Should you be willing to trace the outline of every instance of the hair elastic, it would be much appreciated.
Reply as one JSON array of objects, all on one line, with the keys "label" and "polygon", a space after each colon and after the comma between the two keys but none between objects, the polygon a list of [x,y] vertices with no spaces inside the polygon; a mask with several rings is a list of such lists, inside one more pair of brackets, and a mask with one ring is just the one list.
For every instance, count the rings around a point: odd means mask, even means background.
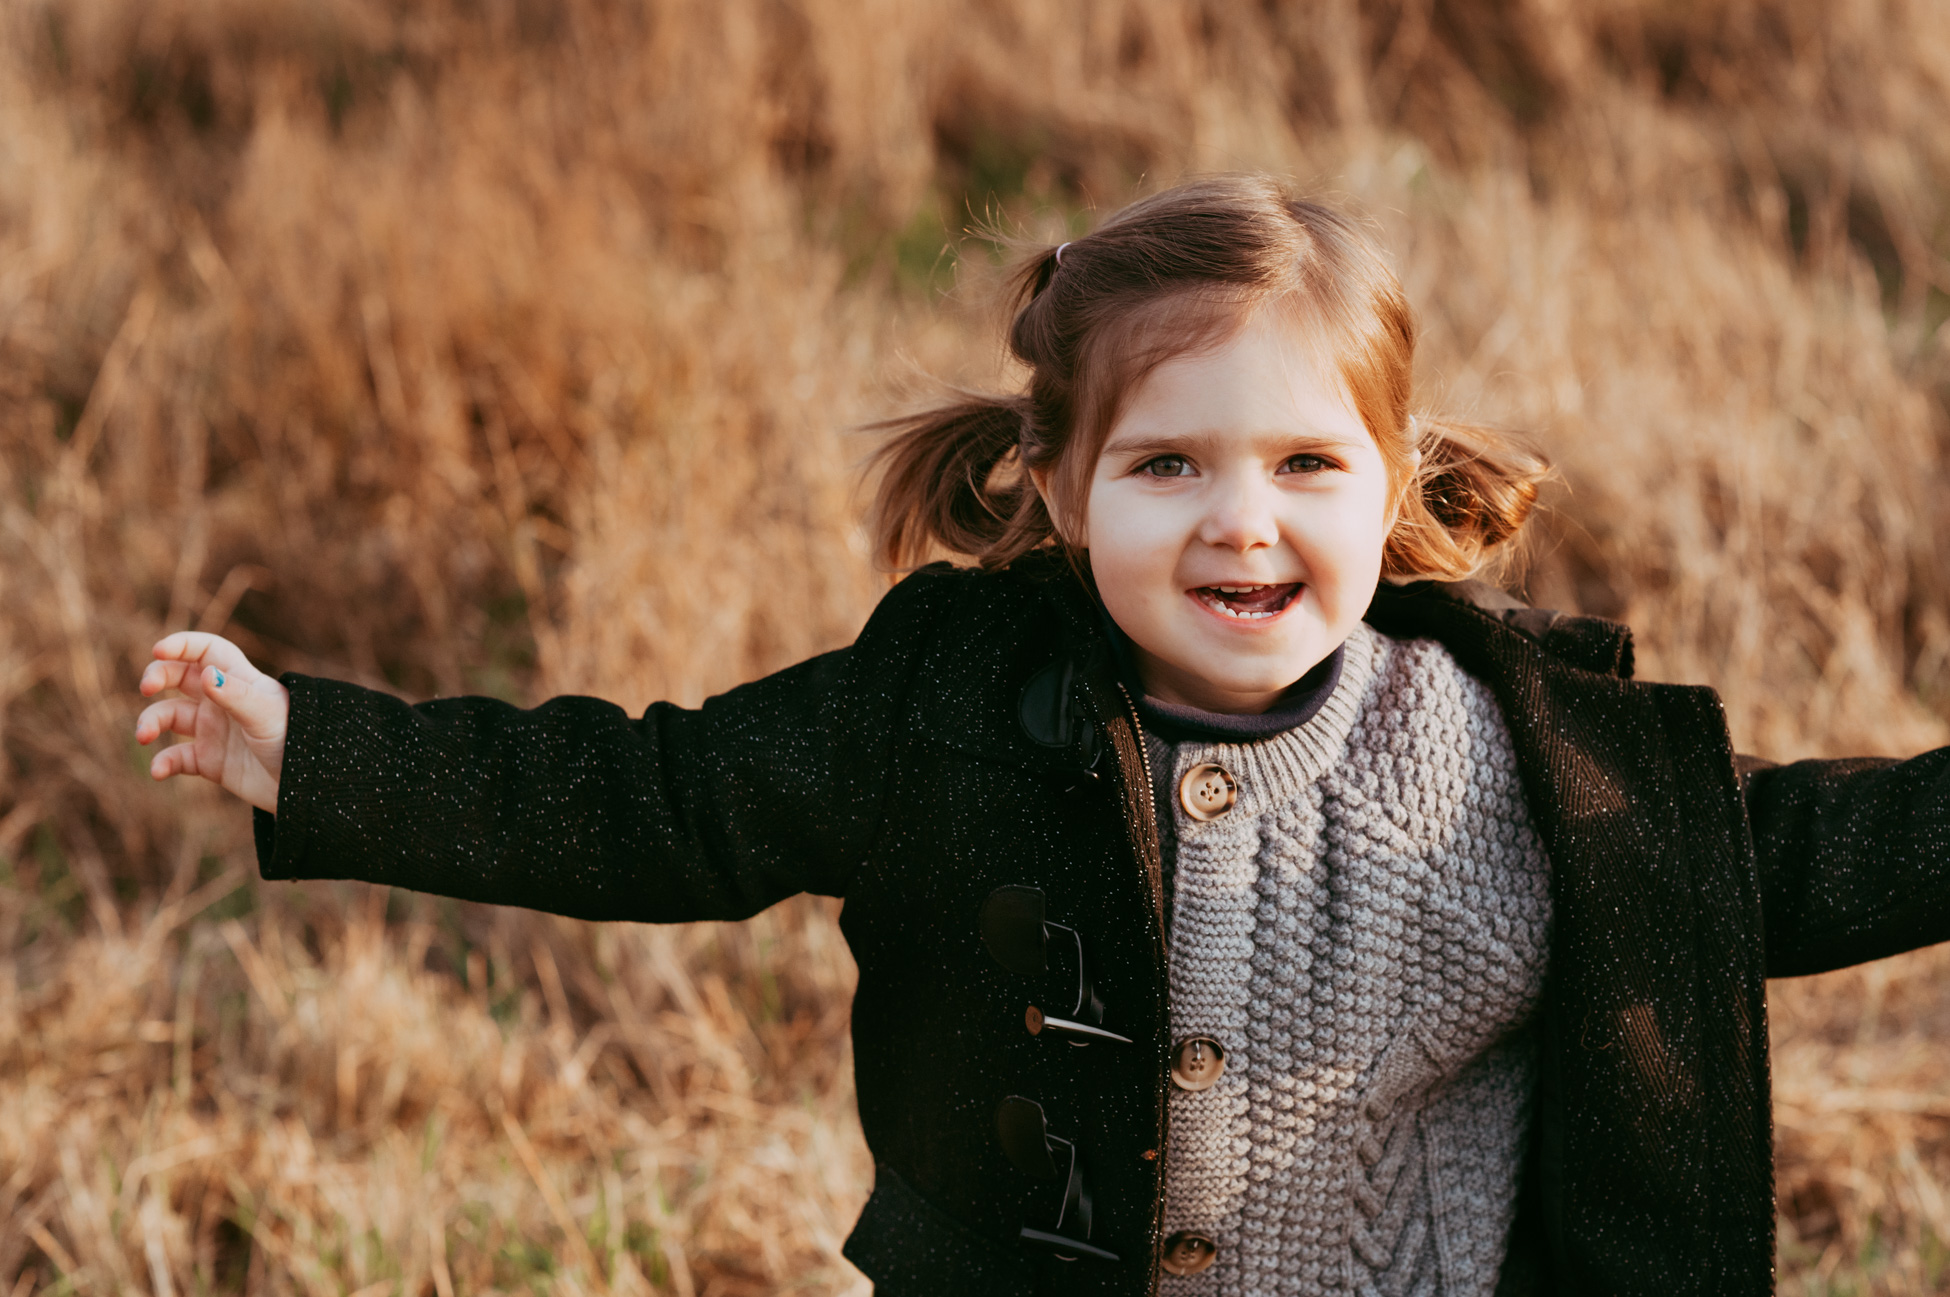
[{"label": "hair elastic", "polygon": [[1054,258],[1056,265],[1060,267],[1063,253],[1066,248],[1070,246],[1070,242],[1066,241],[1058,246],[1055,251]]}]

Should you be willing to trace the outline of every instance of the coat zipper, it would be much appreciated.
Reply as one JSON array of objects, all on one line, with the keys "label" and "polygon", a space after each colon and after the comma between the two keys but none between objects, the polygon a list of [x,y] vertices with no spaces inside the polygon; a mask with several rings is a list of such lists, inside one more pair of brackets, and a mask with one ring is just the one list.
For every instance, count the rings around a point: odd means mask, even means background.
[{"label": "coat zipper", "polygon": [[1145,774],[1145,795],[1155,808],[1154,778],[1149,761],[1148,752],[1140,719],[1128,689],[1121,680],[1116,680],[1116,685],[1123,700],[1132,723],[1142,764]]},{"label": "coat zipper", "polygon": [[[1161,854],[1158,874],[1157,915],[1165,948],[1167,968],[1169,959],[1170,933],[1164,930],[1164,903],[1162,893],[1162,843],[1158,826],[1154,778],[1143,728],[1134,701],[1122,680],[1115,680],[1132,726],[1144,776],[1142,794],[1143,804],[1151,810],[1153,818],[1153,849]],[[1159,1290],[1160,1276],[1158,1252],[1160,1246],[1164,1179],[1160,1171],[1158,1197],[1153,1206],[1153,1250],[1146,1291],[1149,1297],[1155,1297]],[[1169,1141],[1169,1096],[1167,1092],[1156,1155],[1162,1159]],[[1165,1012],[1169,1024],[1168,971]]]},{"label": "coat zipper", "polygon": [[[1128,689],[1120,678],[1115,682],[1131,722],[1143,772],[1142,804],[1153,812],[1153,849],[1162,854],[1161,832],[1157,819],[1155,783],[1144,732],[1134,701]],[[1170,932],[1164,928],[1165,900],[1162,894],[1163,873],[1161,857],[1158,878],[1157,912],[1168,959]]]}]

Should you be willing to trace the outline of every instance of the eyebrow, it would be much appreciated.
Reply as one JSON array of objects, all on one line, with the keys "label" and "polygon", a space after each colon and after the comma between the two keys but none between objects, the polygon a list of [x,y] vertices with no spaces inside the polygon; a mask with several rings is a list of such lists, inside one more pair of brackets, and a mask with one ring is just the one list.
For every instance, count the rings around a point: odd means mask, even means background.
[{"label": "eyebrow", "polygon": [[[1226,434],[1207,429],[1183,432],[1149,432],[1113,438],[1104,445],[1101,454],[1131,455],[1196,453],[1207,449]],[[1319,431],[1267,431],[1250,434],[1254,444],[1277,442],[1281,449],[1298,448],[1302,452],[1307,449],[1346,448],[1356,443],[1347,437]]]}]

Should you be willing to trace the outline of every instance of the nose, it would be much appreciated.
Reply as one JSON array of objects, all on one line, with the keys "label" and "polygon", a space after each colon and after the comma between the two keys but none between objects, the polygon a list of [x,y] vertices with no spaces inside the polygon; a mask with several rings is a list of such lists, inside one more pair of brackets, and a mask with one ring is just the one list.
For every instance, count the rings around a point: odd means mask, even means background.
[{"label": "nose", "polygon": [[1229,474],[1215,483],[1197,536],[1202,543],[1243,553],[1279,544],[1280,536],[1276,507],[1278,492],[1272,483],[1255,474]]}]

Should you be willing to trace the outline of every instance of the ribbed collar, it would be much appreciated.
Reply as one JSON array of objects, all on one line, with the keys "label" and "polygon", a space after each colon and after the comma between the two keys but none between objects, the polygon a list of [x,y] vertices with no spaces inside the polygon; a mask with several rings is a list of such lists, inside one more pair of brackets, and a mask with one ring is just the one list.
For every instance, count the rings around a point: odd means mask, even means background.
[{"label": "ribbed collar", "polygon": [[1334,694],[1342,675],[1347,646],[1341,646],[1287,689],[1267,712],[1252,714],[1219,713],[1157,699],[1144,692],[1131,641],[1099,603],[1098,608],[1112,651],[1118,674],[1130,693],[1144,729],[1174,744],[1184,742],[1250,743],[1296,729],[1314,718]]},{"label": "ribbed collar", "polygon": [[1218,825],[1252,821],[1315,781],[1340,759],[1373,684],[1385,650],[1383,638],[1364,623],[1358,623],[1341,649],[1342,662],[1336,683],[1306,722],[1265,739],[1197,739],[1172,743],[1177,757],[1170,772],[1171,788],[1189,765],[1210,760],[1228,769],[1239,781],[1239,808],[1246,813],[1200,827],[1202,832]]}]

